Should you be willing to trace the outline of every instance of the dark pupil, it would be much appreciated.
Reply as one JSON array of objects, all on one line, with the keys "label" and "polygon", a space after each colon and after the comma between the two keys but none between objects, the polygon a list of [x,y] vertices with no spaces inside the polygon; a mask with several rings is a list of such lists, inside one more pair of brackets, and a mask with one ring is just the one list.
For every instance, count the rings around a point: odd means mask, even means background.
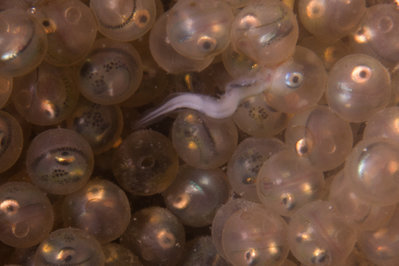
[{"label": "dark pupil", "polygon": [[45,27],[49,27],[50,25],[49,21],[48,20],[44,20],[42,23],[43,26]]},{"label": "dark pupil", "polygon": [[298,83],[299,79],[299,77],[298,76],[294,76],[292,81],[294,82],[292,83]]},{"label": "dark pupil", "polygon": [[144,16],[144,15],[140,17],[139,21],[142,23],[146,23],[147,21],[147,16]]},{"label": "dark pupil", "polygon": [[7,211],[9,212],[13,212],[14,211],[14,207],[11,205],[7,207]]},{"label": "dark pupil", "polygon": [[211,43],[208,41],[207,41],[203,43],[203,47],[205,50],[209,50],[211,47]]},{"label": "dark pupil", "polygon": [[70,255],[69,255],[63,260],[66,262],[70,262],[72,260],[72,256]]},{"label": "dark pupil", "polygon": [[366,71],[362,71],[359,73],[361,78],[365,78],[367,75]]}]

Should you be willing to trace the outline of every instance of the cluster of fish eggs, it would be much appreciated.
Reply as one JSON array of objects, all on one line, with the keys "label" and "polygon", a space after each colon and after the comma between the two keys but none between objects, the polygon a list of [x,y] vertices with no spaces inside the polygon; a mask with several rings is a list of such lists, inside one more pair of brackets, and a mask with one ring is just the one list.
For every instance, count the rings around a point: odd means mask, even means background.
[{"label": "cluster of fish eggs", "polygon": [[0,265],[11,265],[285,265],[325,265],[338,266],[399,264],[399,101],[399,12],[398,1],[360,0],[193,0],[161,1],[157,0],[0,0]]}]

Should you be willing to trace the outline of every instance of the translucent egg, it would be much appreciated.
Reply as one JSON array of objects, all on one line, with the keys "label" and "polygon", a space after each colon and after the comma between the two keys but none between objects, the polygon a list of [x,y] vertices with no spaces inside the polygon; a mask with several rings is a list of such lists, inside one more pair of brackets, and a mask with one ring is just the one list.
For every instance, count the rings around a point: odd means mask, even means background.
[{"label": "translucent egg", "polygon": [[203,70],[211,64],[213,60],[213,57],[209,57],[202,59],[196,59],[188,58],[176,52],[172,47],[167,37],[166,28],[168,13],[164,13],[157,20],[151,31],[150,36],[150,41],[149,46],[152,56],[159,66],[167,72],[175,74],[182,73],[190,72],[191,71],[198,72]]},{"label": "translucent egg", "polygon": [[72,74],[70,70],[65,68],[59,68],[43,63],[34,71],[22,77],[14,78],[14,84],[12,98],[12,102],[19,113],[30,123],[43,126],[54,125],[59,123],[70,115],[78,102],[79,94],[77,87]]},{"label": "translucent egg", "polygon": [[216,119],[210,118],[196,111],[187,110],[180,112],[178,116],[174,122],[171,134],[173,144],[180,158],[188,164],[194,167],[204,169],[212,169],[220,166],[227,162],[233,153],[238,141],[238,134],[235,126],[231,119]]},{"label": "translucent egg", "polygon": [[28,248],[36,245],[46,238],[52,229],[54,220],[54,215],[52,206],[49,200],[44,193],[30,183],[24,182],[8,182],[0,186],[0,241],[10,246],[20,248]]},{"label": "translucent egg", "polygon": [[138,257],[133,254],[129,249],[119,244],[115,243],[110,243],[103,246],[103,250],[105,258],[105,266],[143,266]]},{"label": "translucent egg", "polygon": [[240,266],[249,265],[280,265],[286,258],[288,254],[287,229],[286,222],[278,215],[270,210],[265,208],[259,204],[254,203],[251,207],[238,210],[229,217],[224,224],[222,236],[222,244],[227,260],[234,265]]},{"label": "translucent egg", "polygon": [[315,108],[296,115],[292,118],[285,132],[285,140],[289,147],[296,152],[298,156],[307,158],[313,166],[323,171],[330,170],[337,167],[344,162],[347,155],[351,152],[353,141],[353,134],[349,123],[340,118],[327,107],[323,106],[318,106]]},{"label": "translucent egg", "polygon": [[345,166],[345,175],[349,178],[355,193],[361,198],[368,202],[380,205],[387,205],[394,204],[399,202],[399,195],[397,192],[399,188],[399,143],[383,138],[373,138],[360,141],[354,148],[347,159]]},{"label": "translucent egg", "polygon": [[353,0],[349,1],[333,0],[323,1],[325,0],[298,0],[298,12],[299,18],[304,27],[312,34],[326,42],[326,41],[333,42],[353,32],[363,16],[366,12],[365,0]]},{"label": "translucent egg", "polygon": [[13,85],[13,81],[12,78],[2,77],[0,75],[0,109],[4,107],[7,103],[9,99],[12,92]]},{"label": "translucent egg", "polygon": [[285,216],[291,216],[302,206],[321,197],[324,191],[324,177],[322,172],[316,169],[304,158],[298,157],[294,152],[287,150],[282,150],[265,161],[259,171],[256,182],[256,186],[259,199],[266,206],[272,209],[279,214]]},{"label": "translucent egg", "polygon": [[382,64],[374,58],[363,54],[351,54],[340,59],[333,67],[329,73],[327,91],[326,95],[330,108],[345,120],[352,122],[359,122],[366,121],[373,114],[382,109],[389,103],[391,92],[390,77],[388,72]]},{"label": "translucent egg", "polygon": [[77,132],[87,140],[93,149],[94,154],[100,154],[110,149],[120,137],[123,126],[123,119],[120,107],[116,105],[101,105],[89,102],[89,101],[81,99],[71,116],[68,117],[67,122],[67,127]]},{"label": "translucent egg", "polygon": [[377,137],[387,138],[397,142],[399,141],[399,106],[391,106],[393,107],[388,107],[378,112],[371,117],[367,123],[363,134],[363,138],[366,139]]},{"label": "translucent egg", "polygon": [[341,265],[350,254],[354,246],[356,239],[356,233],[354,229],[347,224],[344,218],[340,216],[335,207],[328,202],[319,200],[310,203],[299,209],[291,218],[289,224],[287,233],[290,250],[297,259],[305,265],[321,265],[330,266]]},{"label": "translucent egg", "polygon": [[81,229],[71,228],[64,228],[52,232],[48,238],[40,244],[35,254],[34,265],[64,266],[73,265],[100,266],[104,265],[104,255],[101,246],[96,239]]},{"label": "translucent egg", "polygon": [[67,129],[60,129],[50,129],[43,132],[33,139],[27,152],[26,165],[28,173],[33,183],[42,189],[52,194],[57,194],[62,195],[69,194],[78,190],[86,184],[92,173],[94,162],[93,153],[89,144],[84,138],[74,131]]},{"label": "translucent egg", "polygon": [[13,8],[0,12],[0,37],[1,41],[0,50],[0,75],[5,76],[18,76],[23,75],[31,71],[41,63],[47,51],[47,38],[44,30],[37,20],[28,14],[22,9]]},{"label": "translucent egg", "polygon": [[175,265],[178,263],[183,251],[185,243],[185,233],[184,228],[177,218],[165,208],[155,207],[149,207],[134,213],[128,228],[121,238],[121,244],[131,249],[137,254],[146,262],[153,265]]},{"label": "translucent egg", "polygon": [[203,236],[196,238],[191,241],[187,243],[184,256],[181,263],[182,266],[200,266],[204,265],[221,266],[227,266],[229,265],[217,252],[210,236]]},{"label": "translucent egg", "polygon": [[66,66],[74,64],[83,59],[89,52],[95,40],[97,31],[97,26],[96,21],[89,7],[80,1],[78,0],[54,0],[56,1],[51,1],[40,7],[43,17],[42,24],[48,34],[48,48],[45,60],[53,65],[62,66]]},{"label": "translucent egg", "polygon": [[211,228],[211,234],[213,243],[218,253],[225,259],[227,258],[222,245],[222,236],[224,228],[225,223],[230,216],[237,211],[241,209],[247,209],[253,207],[256,203],[239,198],[237,199],[232,199],[218,209],[214,217]]},{"label": "translucent egg", "polygon": [[106,39],[98,39],[94,45],[93,49],[80,67],[78,75],[78,82],[82,95],[91,101],[99,104],[108,105],[120,103],[126,100],[133,95],[140,85],[143,73],[141,59],[135,48],[130,44],[117,42]]},{"label": "translucent egg", "polygon": [[388,222],[395,210],[396,205],[377,206],[358,197],[348,178],[344,174],[341,170],[334,178],[330,187],[329,200],[336,208],[341,215],[346,221],[359,230],[376,230]]},{"label": "translucent egg", "polygon": [[96,238],[101,243],[106,243],[114,240],[121,236],[126,229],[129,223],[131,215],[129,202],[124,191],[114,184],[106,180],[97,179],[89,182],[84,188],[65,197],[63,202],[62,213],[65,227],[69,226],[82,229],[86,231]]},{"label": "translucent egg", "polygon": [[156,15],[156,5],[154,0],[90,0],[90,7],[94,13],[98,23],[98,28],[101,33],[111,39],[122,41],[131,41],[139,38],[142,36],[151,28],[155,21]]},{"label": "translucent egg", "polygon": [[180,1],[169,11],[167,21],[167,35],[171,45],[177,52],[186,57],[200,60],[210,56],[214,56],[222,52],[228,46],[230,39],[230,29],[234,17],[231,7],[223,1],[219,0],[202,0],[200,1],[190,0]]},{"label": "translucent egg", "polygon": [[266,101],[264,92],[257,95],[249,97],[243,100],[238,107],[232,118],[239,129],[251,136],[258,137],[271,137],[279,133],[284,130],[287,126],[290,116],[287,114],[277,111],[271,107]]},{"label": "translucent egg", "polygon": [[363,17],[356,31],[352,36],[354,49],[358,52],[365,53],[378,58],[388,65],[396,64],[399,59],[399,47],[397,46],[399,30],[399,11],[394,4],[379,4],[368,8],[366,13]]},{"label": "translucent egg", "polygon": [[15,118],[6,112],[0,110],[0,173],[4,172],[14,165],[18,159],[22,151],[23,145],[23,134],[21,126]]},{"label": "translucent egg", "polygon": [[219,169],[206,170],[196,169],[186,165],[179,167],[178,174],[174,182],[162,194],[167,208],[179,218],[183,224],[193,227],[202,227],[211,224],[217,209],[226,202],[229,195],[229,188],[226,179],[225,173]]},{"label": "translucent egg", "polygon": [[133,133],[126,137],[113,156],[113,172],[116,179],[121,187],[128,192],[134,195],[139,195],[144,196],[153,195],[162,192],[172,183],[176,176],[178,171],[178,158],[176,152],[173,148],[171,141],[163,135],[155,131],[147,130],[140,130]]},{"label": "translucent egg", "polygon": [[326,88],[327,76],[323,63],[315,53],[308,49],[303,47],[297,46],[293,57],[277,68],[275,73],[272,76],[270,88],[264,92],[267,103],[272,107],[281,112],[292,113],[297,113],[305,110],[317,104],[317,103],[321,98]]},{"label": "translucent egg", "polygon": [[264,162],[270,158],[274,154],[280,151],[284,148],[284,143],[277,139],[273,138],[247,138],[241,142],[235,150],[227,165],[227,176],[232,189],[243,198],[252,201],[259,201],[256,190],[256,181],[258,173]]},{"label": "translucent egg", "polygon": [[284,4],[279,1],[253,1],[239,12],[235,18],[232,26],[231,37],[231,41],[233,46],[236,51],[242,53],[261,65],[274,66],[286,60],[293,55],[298,37],[298,23],[292,10]]},{"label": "translucent egg", "polygon": [[399,243],[397,240],[399,236],[399,215],[398,208],[396,208],[395,213],[387,224],[373,231],[364,231],[359,234],[358,241],[358,245],[365,256],[370,260],[377,265],[384,265],[391,266],[398,265],[399,261],[399,255],[397,251],[399,247]]}]

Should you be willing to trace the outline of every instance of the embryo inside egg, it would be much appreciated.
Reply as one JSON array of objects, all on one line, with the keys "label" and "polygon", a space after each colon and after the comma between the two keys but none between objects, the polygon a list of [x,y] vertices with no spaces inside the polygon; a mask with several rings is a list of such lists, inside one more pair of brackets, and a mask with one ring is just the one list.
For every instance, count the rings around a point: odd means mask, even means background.
[{"label": "embryo inside egg", "polygon": [[399,141],[399,71],[399,1],[390,0],[31,0],[0,0],[0,265],[116,265],[275,266],[310,265],[314,266],[399,265]]}]

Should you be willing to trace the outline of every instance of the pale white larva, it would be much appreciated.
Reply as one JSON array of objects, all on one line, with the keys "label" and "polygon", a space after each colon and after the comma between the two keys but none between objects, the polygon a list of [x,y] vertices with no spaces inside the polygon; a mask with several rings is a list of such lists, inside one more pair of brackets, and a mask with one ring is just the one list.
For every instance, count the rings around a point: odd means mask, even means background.
[{"label": "pale white larva", "polygon": [[269,87],[273,71],[272,69],[264,69],[258,73],[230,82],[225,89],[226,92],[219,98],[193,93],[181,93],[170,99],[160,106],[146,114],[142,118],[136,122],[135,127],[138,128],[144,127],[152,123],[157,119],[169,113],[182,108],[187,108],[198,111],[210,117],[217,119],[221,119],[229,117],[234,114],[240,103],[244,99],[251,96],[256,95],[264,91]]}]

